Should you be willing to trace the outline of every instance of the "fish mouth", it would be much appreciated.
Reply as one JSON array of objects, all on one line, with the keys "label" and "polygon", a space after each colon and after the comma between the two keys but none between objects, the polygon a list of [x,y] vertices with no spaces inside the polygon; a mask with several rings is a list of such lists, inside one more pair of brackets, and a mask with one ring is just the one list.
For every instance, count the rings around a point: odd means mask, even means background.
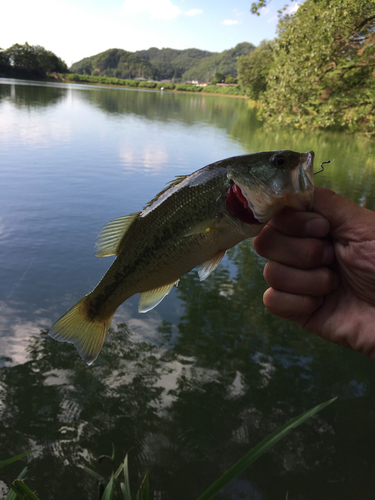
[{"label": "fish mouth", "polygon": [[313,192],[314,188],[313,171],[314,151],[309,151],[301,155],[301,160],[296,168],[291,171],[288,185],[281,187],[277,184],[273,187],[269,186],[258,181],[256,192],[238,181],[234,182],[229,189],[227,195],[227,204],[229,212],[238,219],[248,224],[265,224],[278,212],[286,206],[288,206],[300,211],[311,210],[313,206]]},{"label": "fish mouth", "polygon": [[232,183],[227,193],[227,208],[229,212],[234,218],[238,219],[247,224],[251,224],[258,225],[262,224],[254,215],[254,213],[250,206],[253,206],[243,186],[241,189],[240,184]]}]

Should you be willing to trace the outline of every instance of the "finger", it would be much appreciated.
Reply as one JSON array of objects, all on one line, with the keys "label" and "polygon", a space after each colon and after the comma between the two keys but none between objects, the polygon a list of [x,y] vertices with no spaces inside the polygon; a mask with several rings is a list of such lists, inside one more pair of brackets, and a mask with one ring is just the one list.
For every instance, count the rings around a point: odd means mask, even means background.
[{"label": "finger", "polygon": [[264,276],[266,281],[273,289],[299,295],[309,295],[317,297],[329,294],[335,290],[338,286],[340,281],[338,275],[326,267],[322,267],[311,270],[303,270],[289,267],[274,261],[269,261],[264,268]]},{"label": "finger", "polygon": [[327,241],[314,238],[297,238],[283,234],[268,224],[254,240],[254,248],[258,254],[268,259],[293,267],[301,269],[310,269],[331,264],[335,257],[333,248]]},{"label": "finger", "polygon": [[293,321],[303,325],[307,322],[308,318],[324,303],[324,297],[315,297],[308,295],[296,295],[270,288],[263,294],[263,302],[267,309],[273,314],[285,319]]},{"label": "finger", "polygon": [[282,233],[290,236],[303,237],[309,237],[324,238],[329,232],[330,226],[328,220],[320,215],[313,212],[300,212],[287,207],[278,214],[273,217],[269,223],[273,227]]},{"label": "finger", "polygon": [[371,210],[366,209],[328,189],[324,188],[315,188],[314,195],[314,210],[330,221],[331,228],[330,232],[333,237],[344,244],[351,240],[375,239],[375,213]]}]

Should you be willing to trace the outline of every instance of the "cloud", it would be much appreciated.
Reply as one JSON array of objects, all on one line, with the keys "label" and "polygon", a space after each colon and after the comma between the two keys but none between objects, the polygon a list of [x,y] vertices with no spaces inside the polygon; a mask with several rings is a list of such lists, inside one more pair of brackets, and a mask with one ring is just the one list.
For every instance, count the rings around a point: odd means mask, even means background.
[{"label": "cloud", "polygon": [[223,20],[221,24],[230,26],[233,25],[238,25],[239,23],[239,21],[237,20]]},{"label": "cloud", "polygon": [[287,13],[290,14],[294,14],[299,8],[301,4],[302,3],[296,2],[298,3],[293,4],[287,9]]},{"label": "cloud", "polygon": [[184,15],[189,16],[193,16],[198,15],[203,13],[204,12],[200,9],[192,9],[184,13]]},{"label": "cloud", "polygon": [[134,2],[134,0],[125,0],[122,7],[123,12],[128,15],[137,15],[143,13],[148,13],[154,18],[165,20],[171,20],[181,14],[181,10],[176,6],[172,4],[171,0],[158,0],[157,2],[154,0],[144,0],[141,2]]},{"label": "cloud", "polygon": [[[290,15],[295,14],[301,5],[301,3],[300,2],[296,2],[296,3],[289,5],[285,11],[282,11],[281,16],[283,17],[286,15]],[[269,23],[278,22],[280,17],[279,15],[275,15],[268,19],[267,23]],[[262,10],[262,14],[267,12],[265,12],[263,8]]]}]

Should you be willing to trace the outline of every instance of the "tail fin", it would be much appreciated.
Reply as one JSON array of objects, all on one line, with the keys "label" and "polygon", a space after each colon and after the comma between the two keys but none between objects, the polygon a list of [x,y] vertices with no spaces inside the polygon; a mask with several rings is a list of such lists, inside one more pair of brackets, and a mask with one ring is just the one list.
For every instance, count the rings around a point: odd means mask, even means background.
[{"label": "tail fin", "polygon": [[112,320],[113,314],[106,318],[102,319],[92,319],[88,317],[87,296],[83,298],[51,327],[48,334],[53,338],[59,341],[73,343],[76,347],[80,355],[86,363],[90,365],[95,361],[99,354],[103,344]]}]

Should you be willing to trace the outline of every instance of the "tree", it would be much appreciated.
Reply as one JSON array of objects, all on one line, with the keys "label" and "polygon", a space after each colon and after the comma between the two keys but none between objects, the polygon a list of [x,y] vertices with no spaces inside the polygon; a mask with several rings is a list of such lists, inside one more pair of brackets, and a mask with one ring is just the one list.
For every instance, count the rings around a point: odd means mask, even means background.
[{"label": "tree", "polygon": [[262,98],[264,118],[285,123],[292,123],[298,127],[345,127],[352,131],[358,130],[371,134],[375,133],[375,102],[374,98],[375,84],[375,3],[371,0],[306,0],[295,14],[286,16],[279,21],[278,32],[273,51],[273,63],[267,78],[267,89]]},{"label": "tree", "polygon": [[3,52],[9,61],[12,74],[20,74],[21,76],[38,77],[44,78],[48,73],[57,72],[67,72],[68,69],[65,63],[52,52],[44,49],[45,48],[39,45],[35,46],[29,45],[26,41],[25,45],[15,44]]},{"label": "tree", "polygon": [[[257,2],[253,2],[251,5],[250,12],[253,14],[257,14],[255,15],[260,16],[260,9],[267,6],[271,1],[272,0],[258,0]],[[282,13],[282,11],[284,11],[288,8],[288,4],[286,4],[282,9],[278,11],[279,15],[283,14]],[[295,0],[289,0],[292,2]]]},{"label": "tree", "polygon": [[244,88],[251,99],[255,100],[259,100],[260,96],[264,93],[267,87],[267,77],[273,61],[273,50],[274,42],[272,41],[263,40],[255,50],[246,56],[240,57],[238,60],[238,72],[240,85]]},{"label": "tree", "polygon": [[0,72],[6,71],[10,66],[9,56],[6,53],[3,49],[0,49]]},{"label": "tree", "polygon": [[214,77],[211,81],[211,85],[212,83],[213,85],[217,83],[224,83],[225,81],[226,75],[222,73],[216,72],[215,73]]}]

